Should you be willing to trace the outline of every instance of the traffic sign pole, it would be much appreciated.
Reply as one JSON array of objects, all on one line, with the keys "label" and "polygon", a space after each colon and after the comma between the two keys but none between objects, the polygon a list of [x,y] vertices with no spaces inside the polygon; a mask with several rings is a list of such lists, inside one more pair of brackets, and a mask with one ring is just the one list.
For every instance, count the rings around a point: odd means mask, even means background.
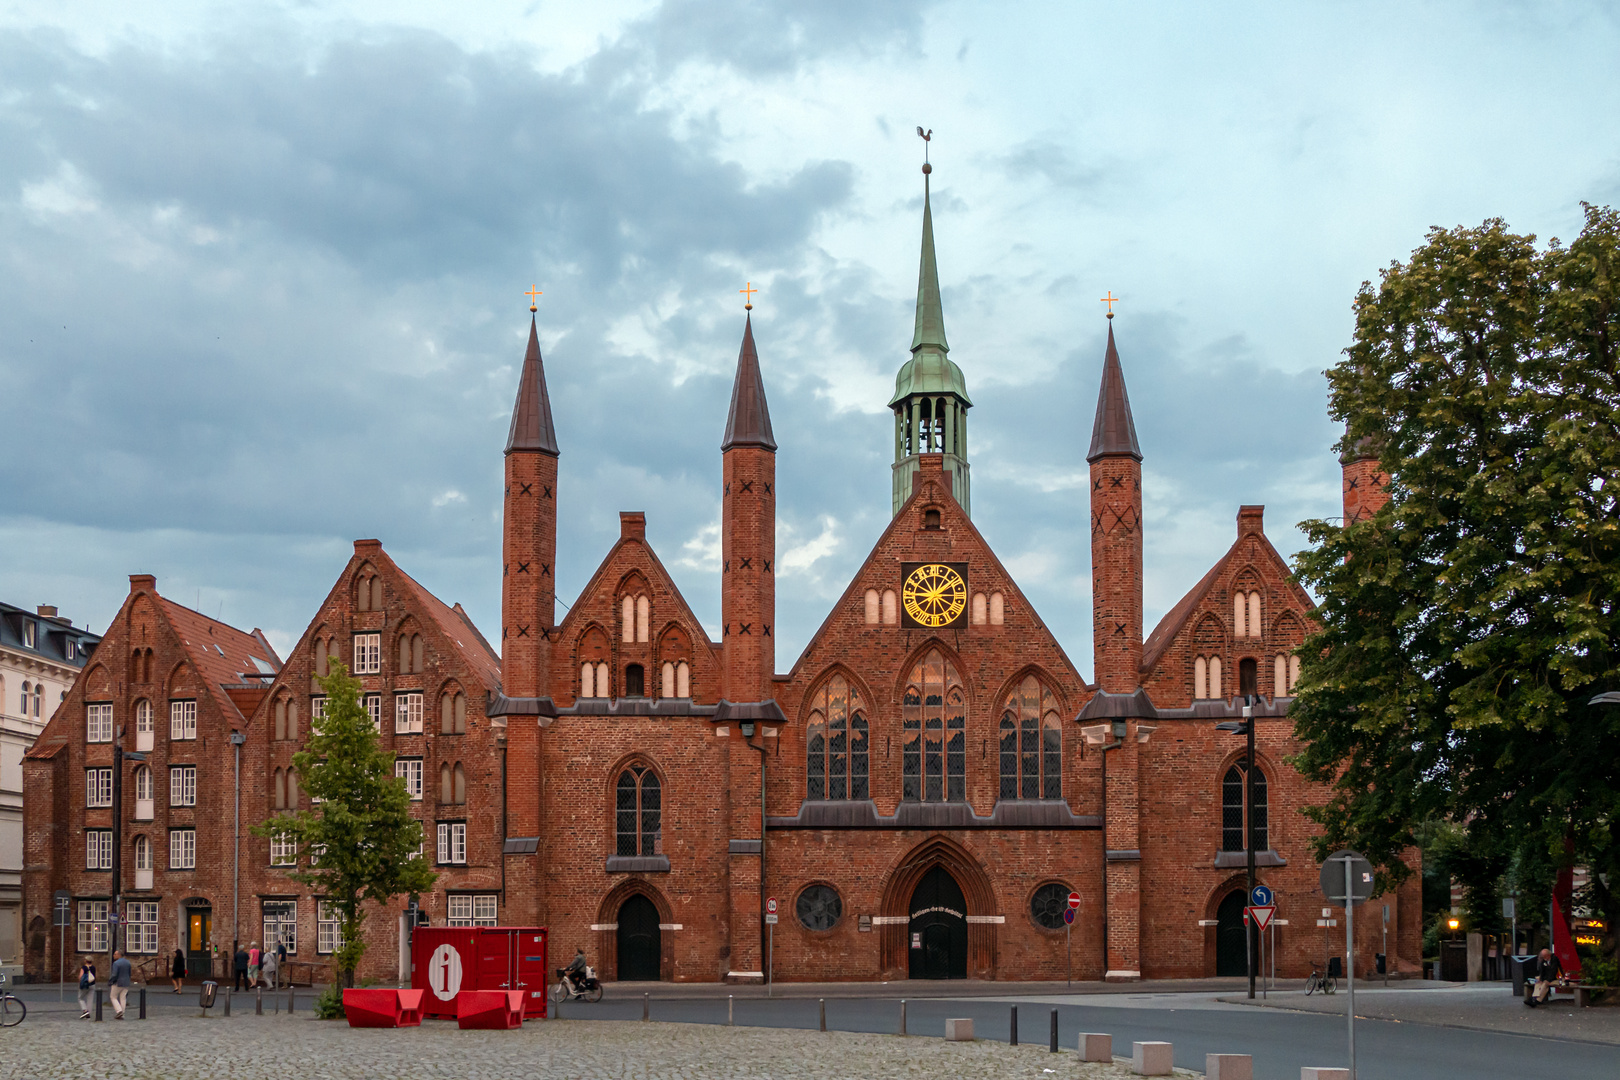
[{"label": "traffic sign pole", "polygon": [[1066,971],[1069,988],[1072,988],[1072,925],[1081,902],[1080,894],[1076,891],[1071,891],[1067,898],[1067,909],[1064,913],[1066,940]]},{"label": "traffic sign pole", "polygon": [[766,904],[766,919],[768,927],[767,958],[767,998],[773,996],[774,965],[774,928],[777,921],[777,901],[775,897],[769,897]]},{"label": "traffic sign pole", "polygon": [[1354,889],[1352,880],[1355,858],[1346,855],[1344,860],[1347,961],[1348,1002],[1347,1011],[1350,1080],[1356,1080],[1355,1036],[1354,977],[1355,968],[1354,951]]}]

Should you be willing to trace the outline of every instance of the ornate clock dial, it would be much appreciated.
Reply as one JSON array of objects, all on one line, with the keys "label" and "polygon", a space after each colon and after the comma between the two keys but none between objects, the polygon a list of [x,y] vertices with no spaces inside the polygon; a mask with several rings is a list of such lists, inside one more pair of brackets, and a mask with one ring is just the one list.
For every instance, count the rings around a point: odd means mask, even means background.
[{"label": "ornate clock dial", "polygon": [[954,622],[962,615],[967,603],[967,587],[963,576],[950,566],[938,562],[917,566],[905,579],[902,589],[902,602],[908,617],[921,626],[933,628],[944,627]]}]

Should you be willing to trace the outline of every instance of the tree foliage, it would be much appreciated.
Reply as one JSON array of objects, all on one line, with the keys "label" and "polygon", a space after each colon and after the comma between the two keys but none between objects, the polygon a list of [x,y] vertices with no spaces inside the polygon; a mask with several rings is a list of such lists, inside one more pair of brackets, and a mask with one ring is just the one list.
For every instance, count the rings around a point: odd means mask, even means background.
[{"label": "tree foliage", "polygon": [[1319,855],[1346,843],[1363,849],[1391,884],[1410,873],[1400,858],[1420,821],[1443,816],[1465,827],[1476,885],[1518,869],[1563,865],[1570,855],[1593,869],[1591,901],[1615,926],[1620,870],[1620,708],[1587,704],[1596,693],[1620,688],[1620,519],[1620,369],[1620,214],[1589,205],[1581,235],[1567,247],[1554,240],[1544,248],[1495,219],[1474,228],[1434,229],[1408,262],[1393,264],[1357,294],[1355,341],[1329,375],[1332,414],[1347,425],[1342,451],[1374,453],[1387,475],[1388,505],[1355,524],[1308,522],[1311,547],[1297,558],[1297,575],[1320,599],[1320,629],[1305,642],[1295,718],[1298,734],[1309,743],[1295,762],[1305,776],[1334,785],[1331,800],[1312,815],[1324,826]]},{"label": "tree foliage", "polygon": [[361,697],[361,683],[349,676],[345,666],[333,659],[330,674],[316,679],[325,693],[324,716],[312,719],[311,735],[304,749],[294,755],[293,762],[312,806],[279,815],[253,828],[256,836],[289,838],[296,847],[297,866],[287,876],[320,891],[341,916],[343,944],[334,957],[339,973],[349,983],[366,949],[362,933],[366,901],[385,904],[394,896],[429,891],[437,875],[422,856],[423,826],[411,814],[409,793],[394,773],[394,755],[380,748],[378,735]]}]

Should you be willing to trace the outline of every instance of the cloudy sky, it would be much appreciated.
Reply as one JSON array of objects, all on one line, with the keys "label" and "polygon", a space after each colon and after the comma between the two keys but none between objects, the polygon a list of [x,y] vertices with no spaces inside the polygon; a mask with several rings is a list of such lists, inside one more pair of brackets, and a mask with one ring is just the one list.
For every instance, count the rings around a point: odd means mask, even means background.
[{"label": "cloudy sky", "polygon": [[788,669],[888,519],[891,424],[884,407],[910,340],[921,203],[919,123],[933,129],[936,228],[949,338],[972,392],[973,517],[1084,672],[1090,670],[1086,448],[1102,357],[1104,292],[1122,297],[1116,327],[1145,457],[1149,625],[1230,545],[1239,503],[1266,503],[1268,534],[1286,555],[1302,544],[1296,522],[1338,513],[1339,483],[1322,374],[1348,342],[1353,290],[1422,242],[1425,229],[1501,218],[1544,239],[1577,231],[1581,201],[1620,201],[1620,25],[1604,4],[981,4],[875,0],[633,0],[485,2],[0,3],[0,599],[57,605],[79,624],[105,630],[135,571],[157,573],[164,594],[291,646],[360,537],[379,537],[406,569],[498,639],[501,457],[528,322],[524,289],[539,283],[542,340],[561,447],[559,597],[572,601],[617,533],[617,510],[646,510],[650,538],[712,634],[718,627],[719,448],[743,314],[736,289],[756,283],[756,329],[779,448],[779,669]]}]

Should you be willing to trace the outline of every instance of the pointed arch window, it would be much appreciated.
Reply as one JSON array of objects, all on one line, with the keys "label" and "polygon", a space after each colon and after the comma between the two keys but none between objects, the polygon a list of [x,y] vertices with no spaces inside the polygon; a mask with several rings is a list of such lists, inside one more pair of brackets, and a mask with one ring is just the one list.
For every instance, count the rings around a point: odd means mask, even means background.
[{"label": "pointed arch window", "polygon": [[1000,723],[1000,799],[1061,799],[1061,724],[1055,694],[1031,674],[1008,694]]},{"label": "pointed arch window", "polygon": [[807,727],[807,775],[806,798],[810,800],[864,800],[869,798],[869,727],[859,692],[842,675],[833,675],[812,698],[812,709]]},{"label": "pointed arch window", "polygon": [[938,649],[932,649],[914,667],[903,696],[902,798],[907,801],[963,801],[965,797],[965,692],[956,669]]},{"label": "pointed arch window", "polygon": [[[1245,813],[1245,784],[1248,767],[1248,759],[1240,759],[1226,770],[1222,784],[1223,827],[1222,850],[1230,852],[1245,851],[1245,827],[1247,820]],[[1267,784],[1264,771],[1256,768],[1253,779],[1253,805],[1250,809],[1253,818],[1255,851],[1269,850],[1269,840],[1267,802]]]},{"label": "pointed arch window", "polygon": [[661,786],[657,774],[644,765],[633,765],[621,772],[616,785],[616,855],[626,857],[663,855],[661,839]]}]

